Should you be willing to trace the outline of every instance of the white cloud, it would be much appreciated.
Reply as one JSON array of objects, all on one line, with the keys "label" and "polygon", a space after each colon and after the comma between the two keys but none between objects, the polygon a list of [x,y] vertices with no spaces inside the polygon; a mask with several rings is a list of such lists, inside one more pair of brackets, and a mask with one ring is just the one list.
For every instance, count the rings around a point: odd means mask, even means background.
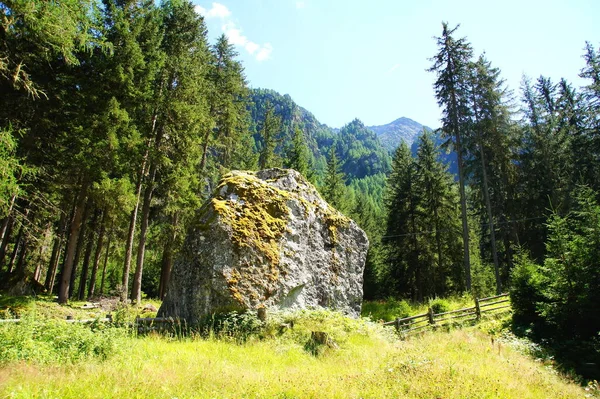
[{"label": "white cloud", "polygon": [[262,46],[248,39],[248,37],[243,34],[241,29],[236,26],[233,22],[229,21],[222,26],[222,29],[231,44],[243,47],[250,55],[254,55],[257,61],[261,62],[269,59],[273,50],[271,43],[266,43]]},{"label": "white cloud", "polygon": [[260,47],[261,46],[253,42],[249,41],[245,46],[246,49],[251,55],[255,53]]},{"label": "white cloud", "polygon": [[222,29],[231,44],[237,45],[244,46],[248,43],[248,38],[242,34],[241,30],[236,27],[234,23],[229,22],[222,26]]},{"label": "white cloud", "polygon": [[206,18],[215,18],[215,17],[219,18],[224,19],[232,15],[230,11],[225,5],[219,3],[213,2],[212,4],[212,8],[208,10],[200,5],[195,6],[195,11]]},{"label": "white cloud", "polygon": [[[195,11],[207,19],[212,18],[218,18],[223,20],[222,30],[231,44],[244,48],[250,55],[254,56],[257,61],[261,62],[269,59],[273,50],[272,44],[268,43],[261,45],[251,40],[243,34],[242,29],[233,22],[230,10],[224,5],[213,1],[211,9],[207,9],[199,5],[195,6]],[[298,0],[297,5],[298,8],[298,3],[302,3],[301,7],[304,7],[304,2]]]},{"label": "white cloud", "polygon": [[206,15],[206,9],[203,7],[199,5],[196,5],[194,8],[195,12],[198,14],[202,15],[202,16]]},{"label": "white cloud", "polygon": [[271,52],[272,54],[273,49],[272,45],[269,43],[265,43],[260,49],[257,54],[256,57],[257,61],[264,61],[270,58]]},{"label": "white cloud", "polygon": [[296,1],[296,7],[297,9],[301,9],[305,8],[306,4],[304,1]]}]

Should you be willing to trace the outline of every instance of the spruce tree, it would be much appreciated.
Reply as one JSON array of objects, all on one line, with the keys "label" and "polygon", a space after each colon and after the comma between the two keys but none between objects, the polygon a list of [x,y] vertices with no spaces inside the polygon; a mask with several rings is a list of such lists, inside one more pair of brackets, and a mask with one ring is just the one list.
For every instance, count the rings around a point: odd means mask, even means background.
[{"label": "spruce tree", "polygon": [[309,155],[302,130],[296,126],[294,130],[294,134],[291,147],[288,153],[287,158],[286,166],[296,170],[304,176],[308,178],[310,173],[309,166]]},{"label": "spruce tree", "polygon": [[418,299],[421,275],[419,261],[419,249],[418,236],[420,229],[416,222],[416,216],[418,196],[415,185],[416,179],[416,165],[406,144],[402,142],[395,152],[392,162],[392,171],[387,181],[385,202],[387,215],[386,231],[384,238],[384,242],[386,249],[385,263],[388,268],[387,273],[391,284],[390,291],[400,295],[407,295],[414,299]]},{"label": "spruce tree", "polygon": [[459,291],[463,286],[462,280],[459,232],[459,210],[455,184],[452,176],[448,171],[448,167],[439,160],[440,150],[435,144],[431,133],[424,131],[418,142],[417,156],[415,161],[416,185],[416,191],[419,197],[419,225],[424,227],[428,232],[422,235],[421,251],[420,260],[425,277],[423,285],[424,295],[432,297],[446,295],[452,290]]},{"label": "spruce tree", "polygon": [[464,158],[466,154],[462,141],[467,133],[470,121],[469,94],[468,80],[472,55],[472,48],[465,38],[456,39],[453,37],[459,25],[452,29],[449,28],[447,22],[442,22],[442,35],[436,38],[439,51],[432,59],[433,65],[428,70],[435,73],[437,77],[434,87],[438,104],[443,108],[442,126],[441,130],[443,135],[450,138],[453,147],[457,155],[457,161],[459,177],[459,186],[463,239],[463,247],[466,289],[471,290],[470,256],[469,247],[469,234],[465,188]]},{"label": "spruce tree", "polygon": [[335,144],[330,149],[327,164],[327,171],[324,180],[324,184],[321,190],[321,192],[325,200],[334,207],[342,212],[345,212],[347,203],[345,197],[346,190],[345,181],[345,177],[341,170],[341,166],[335,150]]},{"label": "spruce tree", "polygon": [[265,111],[260,132],[260,136],[262,140],[262,146],[259,154],[258,165],[259,169],[265,169],[279,166],[280,162],[279,158],[275,152],[275,150],[279,141],[279,136],[281,129],[281,118],[276,114],[274,105],[267,103],[265,107]]}]

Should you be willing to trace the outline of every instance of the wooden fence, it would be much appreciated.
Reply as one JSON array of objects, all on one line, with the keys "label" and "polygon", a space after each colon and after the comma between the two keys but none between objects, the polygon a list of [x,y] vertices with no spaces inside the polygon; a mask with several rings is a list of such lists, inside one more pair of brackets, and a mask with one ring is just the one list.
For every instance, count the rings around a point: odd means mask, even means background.
[{"label": "wooden fence", "polygon": [[427,313],[404,318],[400,318],[383,324],[395,326],[396,330],[403,335],[408,335],[428,329],[446,325],[457,322],[474,321],[480,319],[483,313],[506,309],[511,307],[508,293],[480,299],[476,298],[474,304],[475,306],[436,314],[430,307]]}]

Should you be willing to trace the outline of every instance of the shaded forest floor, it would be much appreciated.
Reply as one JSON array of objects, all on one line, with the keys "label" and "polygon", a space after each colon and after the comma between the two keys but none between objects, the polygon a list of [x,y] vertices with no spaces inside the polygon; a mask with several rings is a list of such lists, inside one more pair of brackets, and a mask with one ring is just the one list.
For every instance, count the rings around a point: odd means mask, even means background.
[{"label": "shaded forest floor", "polygon": [[[534,357],[529,343],[513,336],[504,328],[506,320],[489,320],[474,326],[443,332],[431,332],[403,341],[394,337],[393,330],[367,320],[351,320],[331,312],[315,311],[276,316],[258,331],[252,319],[240,315],[218,333],[205,336],[193,335],[182,338],[155,335],[139,336],[123,327],[68,325],[61,320],[36,321],[39,301],[32,313],[22,308],[23,323],[16,325],[0,325],[1,356],[0,371],[0,397],[20,398],[41,397],[84,398],[193,398],[198,397],[241,398],[550,398],[598,397],[598,387],[592,384],[583,388],[556,371],[551,361]],[[333,344],[316,347],[310,344],[311,331],[326,331]]]}]

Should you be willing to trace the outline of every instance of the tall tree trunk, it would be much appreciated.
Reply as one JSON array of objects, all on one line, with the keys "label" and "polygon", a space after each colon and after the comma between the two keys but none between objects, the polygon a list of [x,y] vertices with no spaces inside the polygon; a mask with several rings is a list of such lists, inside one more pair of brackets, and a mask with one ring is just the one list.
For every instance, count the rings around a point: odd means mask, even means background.
[{"label": "tall tree trunk", "polygon": [[37,258],[36,263],[35,261],[36,266],[33,277],[36,282],[39,282],[41,274],[42,266],[42,261],[47,250],[47,245],[49,237],[52,233],[52,224],[53,223],[49,222],[46,227],[43,237],[43,241],[41,244]]},{"label": "tall tree trunk", "polygon": [[[443,271],[443,249],[441,239],[441,235],[439,223],[439,219],[438,208],[439,204],[437,204],[434,210],[435,226],[435,233],[436,245],[437,249],[438,263],[437,268],[439,272]],[[433,286],[434,288],[433,295],[437,297],[438,292],[437,291],[437,282],[438,280],[436,275],[436,271],[432,272],[433,280]]]},{"label": "tall tree trunk", "polygon": [[141,302],[141,286],[144,262],[145,248],[146,239],[149,222],[150,207],[154,188],[154,182],[156,174],[156,164],[154,161],[150,168],[150,174],[146,188],[144,192],[144,199],[142,208],[141,223],[139,238],[137,257],[136,268],[133,282],[131,300],[138,304]]},{"label": "tall tree trunk", "polygon": [[16,195],[12,195],[7,215],[3,220],[0,229],[0,242],[3,242],[8,230],[9,224],[11,223],[12,219],[12,215],[11,215],[14,204],[16,199]]},{"label": "tall tree trunk", "polygon": [[126,246],[123,272],[121,294],[120,292],[121,302],[127,302],[128,298],[129,275],[130,271],[133,248],[133,244],[135,233],[135,229],[137,222],[137,216],[139,208],[143,180],[146,170],[150,146],[148,144],[142,163],[137,183],[136,184],[136,202],[131,214]]},{"label": "tall tree trunk", "polygon": [[97,271],[99,266],[99,262],[101,255],[106,227],[107,217],[108,213],[108,209],[104,209],[103,218],[102,218],[100,231],[98,237],[94,259],[93,264],[91,276],[88,291],[87,298],[92,298],[94,294],[96,282],[97,275]]},{"label": "tall tree trunk", "polygon": [[86,247],[82,269],[81,275],[79,283],[78,298],[81,302],[85,297],[86,289],[89,271],[89,266],[94,244],[94,234],[96,229],[100,211],[97,209],[94,213],[91,223],[90,227],[90,231]]},{"label": "tall tree trunk", "polygon": [[87,220],[88,220],[91,207],[91,199],[88,199],[83,216],[76,249],[74,258],[73,267],[70,278],[69,299],[73,297],[75,290],[75,283],[77,275],[77,268],[78,268],[81,255],[85,242],[85,237],[87,229]]},{"label": "tall tree trunk", "polygon": [[13,252],[8,263],[8,272],[11,273],[15,271],[15,264],[18,272],[21,266],[22,266],[26,248],[24,244],[26,244],[26,240],[25,223],[27,220],[27,216],[29,213],[29,208],[27,208],[24,215],[23,220],[19,229],[19,233],[17,234],[17,238]]},{"label": "tall tree trunk", "polygon": [[483,186],[484,198],[485,200],[489,226],[491,247],[495,273],[496,283],[496,293],[497,295],[501,294],[502,290],[499,265],[496,246],[495,229],[489,193],[487,174],[486,167],[485,156],[481,139],[481,134],[478,132],[479,140],[479,149],[482,166]]},{"label": "tall tree trunk", "polygon": [[199,167],[199,173],[203,174],[206,165],[208,148],[209,144],[211,129],[207,129],[205,134],[204,136],[204,140],[202,148],[202,155]]},{"label": "tall tree trunk", "polygon": [[106,249],[102,272],[101,282],[100,289],[100,295],[104,294],[106,272],[109,255],[111,245],[112,233],[113,232],[109,232]]},{"label": "tall tree trunk", "polygon": [[82,182],[76,205],[73,218],[70,224],[69,233],[65,255],[65,260],[62,272],[58,295],[58,303],[65,304],[68,300],[69,296],[70,280],[73,269],[73,264],[80,230],[86,203],[87,195],[87,182]]},{"label": "tall tree trunk", "polygon": [[57,268],[61,253],[63,239],[65,232],[67,219],[66,217],[66,213],[61,211],[61,214],[58,227],[58,232],[54,240],[53,248],[44,285],[47,291],[51,294],[53,290],[56,273]]},{"label": "tall tree trunk", "polygon": [[172,251],[174,242],[175,242],[178,223],[178,211],[172,217],[172,222],[171,231],[168,238],[164,248],[163,253],[161,264],[161,274],[159,286],[159,297],[162,301],[165,296],[167,287],[171,272],[173,263],[173,251]]},{"label": "tall tree trunk", "polygon": [[459,176],[459,189],[461,213],[462,227],[463,242],[464,264],[465,276],[466,290],[470,292],[471,290],[471,276],[470,253],[468,218],[465,189],[464,168],[462,152],[461,135],[457,128],[455,136],[458,168]]},{"label": "tall tree trunk", "polygon": [[7,224],[3,239],[0,243],[0,271],[2,271],[3,267],[4,259],[6,255],[8,244],[10,240],[10,236],[11,236],[14,224],[14,219],[12,216],[8,216]]},{"label": "tall tree trunk", "polygon": [[15,262],[21,246],[22,237],[23,233],[23,227],[22,224],[17,235],[12,254],[11,255],[8,265],[8,273],[13,273],[14,269]]},{"label": "tall tree trunk", "polygon": [[27,253],[29,240],[28,235],[25,231],[22,237],[20,244],[20,248],[18,256],[16,263],[15,268],[16,273],[23,274],[25,273],[25,258]]},{"label": "tall tree trunk", "polygon": [[[12,219],[11,215],[14,204],[16,200],[16,194],[14,194],[11,198],[9,207],[6,218],[3,219],[2,224],[0,228],[0,242],[3,242],[8,229],[9,224]],[[1,262],[2,258],[1,260],[0,258],[0,264]]]}]

